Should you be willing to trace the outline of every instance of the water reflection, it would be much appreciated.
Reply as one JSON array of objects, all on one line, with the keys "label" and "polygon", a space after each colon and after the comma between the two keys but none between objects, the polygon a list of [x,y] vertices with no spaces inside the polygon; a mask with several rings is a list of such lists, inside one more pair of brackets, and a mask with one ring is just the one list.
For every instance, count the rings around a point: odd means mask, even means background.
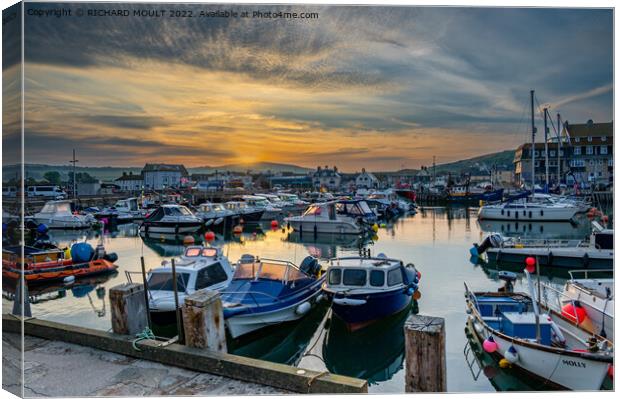
[{"label": "water reflection", "polygon": [[331,322],[323,343],[322,352],[325,365],[330,372],[367,380],[371,385],[390,380],[395,373],[402,369],[405,353],[404,323],[411,312],[417,313],[417,303],[412,304],[402,311],[385,319],[379,321],[361,330],[352,333],[348,331],[346,324],[337,317],[331,317]]},{"label": "water reflection", "polygon": [[354,235],[332,234],[319,233],[315,236],[311,234],[307,234],[301,235],[297,232],[290,231],[287,236],[286,240],[293,243],[297,243],[301,244],[305,247],[309,254],[319,259],[330,259],[337,256],[338,253],[343,251],[350,252],[357,252],[368,244],[374,243],[370,237]]},{"label": "water reflection", "polygon": [[511,236],[543,238],[555,239],[564,238],[584,238],[591,232],[590,222],[586,219],[581,217],[572,222],[517,222],[495,221],[486,220],[477,222],[481,231],[488,233],[500,233],[505,236]]}]

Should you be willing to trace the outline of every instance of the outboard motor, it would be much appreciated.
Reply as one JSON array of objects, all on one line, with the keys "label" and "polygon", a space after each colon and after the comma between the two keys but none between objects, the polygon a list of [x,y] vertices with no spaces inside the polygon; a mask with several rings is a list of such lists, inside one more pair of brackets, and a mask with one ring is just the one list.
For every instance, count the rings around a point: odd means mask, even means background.
[{"label": "outboard motor", "polygon": [[513,292],[514,286],[514,281],[516,281],[517,276],[515,273],[507,271],[499,271],[498,275],[499,279],[505,281],[504,286],[499,289],[498,288],[498,292],[506,292],[508,293]]},{"label": "outboard motor", "polygon": [[317,259],[311,256],[306,256],[308,257],[304,258],[299,267],[300,270],[305,273],[311,276],[318,276],[321,270],[321,265],[319,264]]},{"label": "outboard motor", "polygon": [[239,263],[244,264],[254,263],[255,262],[255,258],[253,255],[249,254],[243,254],[240,259],[239,262]]},{"label": "outboard motor", "polygon": [[480,245],[476,244],[470,249],[470,254],[474,256],[479,256],[483,254],[488,249],[492,247],[498,247],[502,244],[503,239],[501,235],[496,233],[497,234],[492,234],[487,237]]}]

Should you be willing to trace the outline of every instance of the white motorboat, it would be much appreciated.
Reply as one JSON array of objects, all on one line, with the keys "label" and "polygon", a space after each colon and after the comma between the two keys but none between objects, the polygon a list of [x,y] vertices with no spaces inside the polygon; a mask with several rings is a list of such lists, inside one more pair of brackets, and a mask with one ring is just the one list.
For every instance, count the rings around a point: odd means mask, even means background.
[{"label": "white motorboat", "polygon": [[152,212],[145,218],[140,227],[140,232],[147,234],[168,233],[181,234],[194,233],[201,229],[203,224],[202,219],[194,215],[187,207],[176,204],[166,204],[159,207]]},{"label": "white motorboat", "polygon": [[[219,248],[199,246],[188,246],[181,257],[175,259],[176,282],[178,294],[178,304],[182,305],[186,297],[201,289],[222,290],[228,286],[232,278],[233,270],[228,260]],[[153,322],[160,324],[173,324],[176,320],[173,278],[171,261],[165,259],[159,267],[149,271],[147,278],[149,301],[149,309]]]},{"label": "white motorboat", "polygon": [[146,210],[139,207],[138,198],[132,197],[125,199],[119,200],[114,204],[114,208],[119,212],[131,215],[132,219],[135,220],[144,219],[146,214]]},{"label": "white motorboat", "polygon": [[535,257],[541,266],[548,266],[568,268],[607,269],[613,268],[614,253],[613,244],[613,230],[602,228],[598,223],[593,222],[594,229],[588,240],[536,239],[531,239],[516,237],[504,237],[499,234],[490,234],[480,245],[474,244],[469,253],[474,256],[481,256],[486,252],[488,261],[515,263],[522,264],[527,257]]},{"label": "white motorboat", "polygon": [[286,211],[295,213],[302,212],[306,209],[309,204],[309,202],[300,199],[298,195],[290,193],[278,192],[277,197],[286,205],[282,208]]},{"label": "white motorboat", "polygon": [[261,220],[272,220],[284,216],[284,210],[274,205],[266,198],[262,196],[249,195],[245,195],[241,197],[248,207],[263,211],[261,218]]},{"label": "white motorboat", "polygon": [[224,204],[225,207],[240,217],[240,222],[247,223],[258,223],[262,218],[263,212],[264,214],[264,209],[259,209],[249,206],[246,202],[242,201],[229,201]]},{"label": "white motorboat", "polygon": [[[613,364],[613,343],[603,337],[596,335],[577,325],[564,315],[533,299],[534,294],[517,293],[506,290],[499,292],[471,292],[465,284],[465,290],[468,318],[468,326],[483,344],[483,349],[498,361],[505,360],[511,367],[523,370],[533,378],[555,388],[583,391],[600,390]],[[533,290],[530,277],[526,271],[531,293]]]},{"label": "white motorboat", "polygon": [[356,218],[338,213],[337,208],[338,201],[330,201],[332,202],[315,203],[309,206],[307,210],[300,216],[285,217],[284,221],[290,225],[296,231],[304,233],[362,234],[367,227]]},{"label": "white motorboat", "polygon": [[43,207],[40,212],[36,213],[31,219],[38,224],[45,224],[48,228],[55,229],[77,229],[90,228],[96,221],[92,215],[85,215],[75,214],[72,212],[71,201],[67,200],[56,200],[54,201],[48,201]]},{"label": "white motorboat", "polygon": [[479,208],[478,217],[479,220],[496,220],[519,221],[527,222],[530,221],[571,221],[576,214],[583,211],[580,206],[568,201],[555,201],[550,198],[540,198],[530,199],[524,198],[503,203],[483,205]]},{"label": "white motorboat", "polygon": [[223,228],[230,228],[236,224],[239,219],[239,215],[230,210],[225,208],[224,204],[207,202],[200,205],[195,215],[203,219],[205,226],[210,229]]}]

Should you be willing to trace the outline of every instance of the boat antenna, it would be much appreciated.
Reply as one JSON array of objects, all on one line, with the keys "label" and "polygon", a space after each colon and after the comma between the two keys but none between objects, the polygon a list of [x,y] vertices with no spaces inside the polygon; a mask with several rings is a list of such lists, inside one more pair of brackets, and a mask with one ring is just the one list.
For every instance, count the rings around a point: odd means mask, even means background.
[{"label": "boat antenna", "polygon": [[531,160],[532,184],[531,194],[533,195],[535,190],[535,138],[536,132],[534,112],[534,95],[535,91],[531,89],[530,93],[531,111],[531,127],[532,137]]}]

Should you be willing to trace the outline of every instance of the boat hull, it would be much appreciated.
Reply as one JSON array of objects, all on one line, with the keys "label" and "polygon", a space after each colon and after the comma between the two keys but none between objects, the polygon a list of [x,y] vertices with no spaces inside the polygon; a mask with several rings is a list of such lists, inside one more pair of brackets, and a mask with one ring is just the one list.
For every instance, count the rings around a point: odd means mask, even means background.
[{"label": "boat hull", "polygon": [[[33,267],[29,267],[23,270],[24,277],[28,284],[39,284],[62,280],[67,277],[72,276],[78,278],[115,272],[118,266],[105,259],[99,259],[93,261],[75,264],[70,260],[66,260],[59,262],[52,266],[44,263],[39,264],[35,263]],[[21,267],[13,263],[3,261],[3,267],[2,272],[3,278],[11,280],[17,280],[22,274]]]},{"label": "boat hull", "polygon": [[305,316],[308,312],[301,313],[297,311],[298,306],[306,302],[310,303],[312,309],[318,304],[318,298],[321,293],[320,282],[314,284],[309,295],[305,296],[300,300],[283,308],[265,312],[258,311],[253,313],[239,314],[227,318],[226,308],[224,311],[224,316],[226,320],[226,326],[228,331],[232,338],[236,338],[269,326],[290,321],[298,320]]},{"label": "boat hull", "polygon": [[571,248],[489,248],[487,251],[487,260],[497,263],[515,263],[524,264],[526,257],[537,257],[540,266],[544,266],[573,269],[579,268],[588,269],[609,269],[613,268],[613,250],[601,250],[584,247],[573,247]]},{"label": "boat hull", "polygon": [[490,192],[478,193],[469,193],[462,195],[455,195],[451,194],[447,195],[446,199],[448,203],[457,204],[473,204],[478,205],[480,201],[489,202],[501,201],[503,197],[503,189],[499,189]]},{"label": "boat hull", "polygon": [[296,231],[307,233],[313,233],[316,231],[317,233],[340,234],[360,234],[364,231],[360,226],[354,223],[350,223],[341,221],[304,221],[293,218],[289,218],[284,220]]},{"label": "boat hull", "polygon": [[33,220],[38,224],[45,224],[48,228],[53,229],[85,229],[89,228],[93,225],[90,221],[82,220],[68,220],[52,218],[43,218],[35,217],[31,220]]},{"label": "boat hull", "polygon": [[179,234],[194,233],[199,231],[202,227],[203,224],[200,220],[195,222],[144,222],[140,227],[140,232],[147,234]]},{"label": "boat hull", "polygon": [[496,334],[481,321],[474,316],[470,316],[469,320],[472,324],[472,331],[481,342],[491,335],[499,348],[492,354],[498,361],[512,344],[519,355],[518,361],[511,366],[520,369],[539,379],[546,381],[557,388],[580,391],[591,391],[600,389],[606,377],[610,362],[599,361],[583,357],[577,352],[571,352],[557,349],[541,350],[534,344],[527,344],[518,339],[508,340],[501,335]]},{"label": "boat hull", "polygon": [[564,208],[552,208],[542,209],[534,207],[530,208],[518,208],[506,209],[498,207],[481,207],[478,214],[478,220],[495,220],[518,221],[571,221],[578,211],[578,208],[574,207]]},{"label": "boat hull", "polygon": [[256,223],[260,221],[264,212],[263,210],[259,210],[261,211],[249,212],[238,215],[240,216],[240,222],[242,219],[243,223]]},{"label": "boat hull", "polygon": [[412,297],[406,293],[405,289],[400,288],[397,290],[370,294],[366,293],[362,294],[347,295],[326,291],[332,300],[332,309],[334,314],[347,324],[348,328],[352,331],[356,331],[369,325],[378,320],[388,317],[401,311],[411,304]]}]

